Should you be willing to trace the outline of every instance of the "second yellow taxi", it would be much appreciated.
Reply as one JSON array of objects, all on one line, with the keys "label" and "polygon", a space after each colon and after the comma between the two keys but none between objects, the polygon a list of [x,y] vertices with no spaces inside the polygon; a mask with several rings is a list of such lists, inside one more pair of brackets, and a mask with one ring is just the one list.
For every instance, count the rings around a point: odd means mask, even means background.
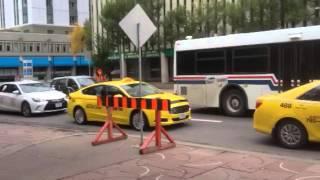
[{"label": "second yellow taxi", "polygon": [[[73,117],[76,123],[80,124],[84,124],[88,121],[105,121],[107,113],[105,109],[97,106],[97,95],[104,89],[109,95],[121,97],[138,97],[139,93],[139,82],[129,78],[125,78],[118,81],[111,81],[94,84],[81,89],[69,95],[68,110],[68,114]],[[142,85],[142,97],[152,99],[154,98],[167,99],[171,101],[171,111],[161,111],[161,125],[171,125],[185,122],[191,119],[190,107],[188,101],[183,97],[170,93],[164,92],[147,83],[143,82]],[[139,119],[139,114],[137,109],[127,108],[118,108],[113,110],[112,115],[113,120],[118,124],[129,125],[138,131],[141,127],[146,128],[155,126],[155,114],[154,110],[143,110],[143,123],[141,126]]]},{"label": "second yellow taxi", "polygon": [[320,142],[320,81],[316,81],[290,90],[277,95],[269,95],[261,97],[257,100],[256,106],[256,110],[254,114],[254,121],[253,125],[256,130],[260,132],[270,134],[283,146],[287,148],[299,148],[306,144],[309,141],[316,142]]}]

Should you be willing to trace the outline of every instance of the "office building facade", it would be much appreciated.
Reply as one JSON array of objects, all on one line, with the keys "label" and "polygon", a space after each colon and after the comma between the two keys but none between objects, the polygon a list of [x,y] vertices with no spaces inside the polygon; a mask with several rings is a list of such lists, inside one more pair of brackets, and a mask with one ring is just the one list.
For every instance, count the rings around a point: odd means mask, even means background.
[{"label": "office building facade", "polygon": [[24,32],[40,33],[59,34],[68,34],[70,31],[72,26],[76,24],[83,25],[84,21],[89,18],[89,0],[0,0],[0,30],[8,30]]}]

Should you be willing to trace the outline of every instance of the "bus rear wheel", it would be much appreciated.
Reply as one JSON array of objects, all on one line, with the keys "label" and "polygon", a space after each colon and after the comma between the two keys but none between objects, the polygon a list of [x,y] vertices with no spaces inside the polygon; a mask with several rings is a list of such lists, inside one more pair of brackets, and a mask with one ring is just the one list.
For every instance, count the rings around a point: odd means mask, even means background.
[{"label": "bus rear wheel", "polygon": [[246,106],[246,99],[244,94],[239,90],[235,89],[233,89],[226,91],[222,96],[222,108],[225,114],[229,116],[243,116],[245,113],[247,109]]}]

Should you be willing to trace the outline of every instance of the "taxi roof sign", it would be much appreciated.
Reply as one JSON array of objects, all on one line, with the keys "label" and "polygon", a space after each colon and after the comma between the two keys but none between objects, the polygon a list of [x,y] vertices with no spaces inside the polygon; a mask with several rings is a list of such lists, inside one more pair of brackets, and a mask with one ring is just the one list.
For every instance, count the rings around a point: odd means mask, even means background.
[{"label": "taxi roof sign", "polygon": [[126,77],[121,80],[123,82],[131,82],[135,81],[135,80],[129,77]]}]

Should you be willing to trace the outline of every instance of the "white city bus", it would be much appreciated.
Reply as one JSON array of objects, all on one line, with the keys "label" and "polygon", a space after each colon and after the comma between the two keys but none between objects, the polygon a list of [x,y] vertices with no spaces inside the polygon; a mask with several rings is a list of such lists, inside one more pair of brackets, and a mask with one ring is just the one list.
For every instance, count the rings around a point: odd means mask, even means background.
[{"label": "white city bus", "polygon": [[174,52],[174,88],[175,92],[188,98],[192,107],[217,107],[222,109],[227,115],[234,116],[241,116],[249,109],[255,109],[255,102],[257,97],[269,93],[275,93],[292,88],[316,79],[320,79],[320,26],[305,27],[275,30],[247,33],[205,38],[176,41]]}]

